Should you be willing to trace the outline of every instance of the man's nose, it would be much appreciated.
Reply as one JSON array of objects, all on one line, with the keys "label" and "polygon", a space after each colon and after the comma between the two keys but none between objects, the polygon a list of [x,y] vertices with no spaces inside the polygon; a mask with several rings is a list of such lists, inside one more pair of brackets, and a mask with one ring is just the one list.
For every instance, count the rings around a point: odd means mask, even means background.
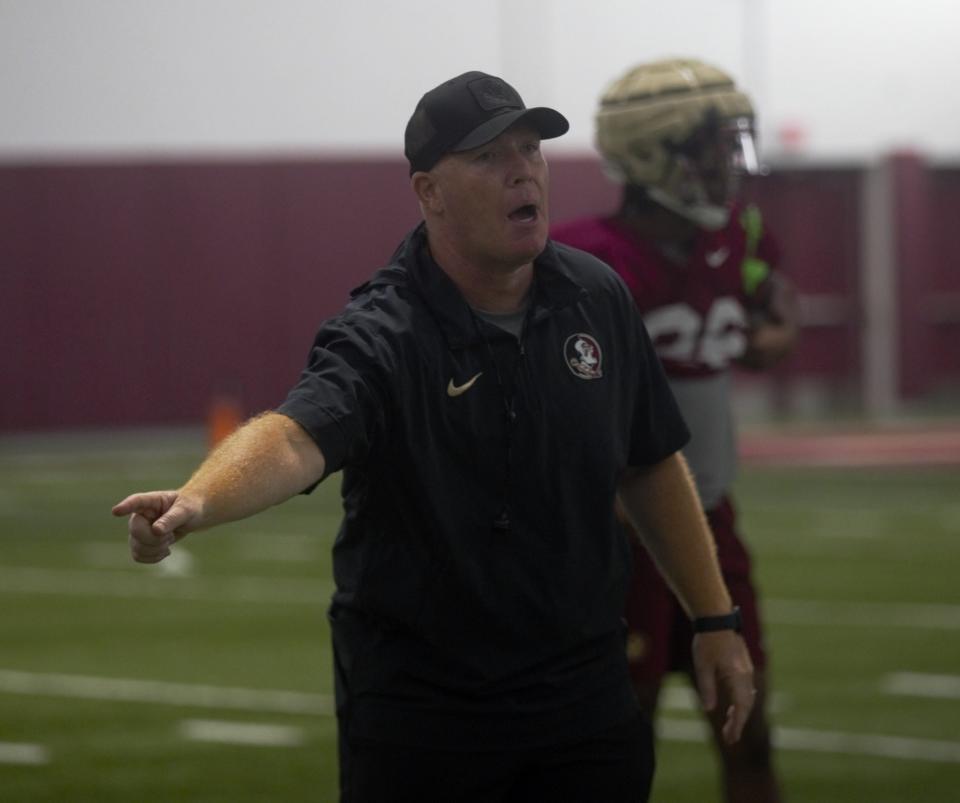
[{"label": "man's nose", "polygon": [[518,150],[510,151],[510,156],[508,165],[509,171],[510,182],[515,184],[524,182],[532,179],[533,175],[533,167],[528,159],[523,153]]}]

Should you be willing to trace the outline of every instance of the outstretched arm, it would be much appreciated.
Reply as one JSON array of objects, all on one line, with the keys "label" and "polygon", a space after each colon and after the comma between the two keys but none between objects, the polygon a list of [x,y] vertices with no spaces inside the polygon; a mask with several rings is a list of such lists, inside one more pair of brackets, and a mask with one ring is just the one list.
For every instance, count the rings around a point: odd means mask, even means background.
[{"label": "outstretched arm", "polygon": [[[620,501],[662,574],[691,618],[729,614],[733,607],[719,569],[714,541],[697,496],[694,484],[682,454],[677,452],[659,463],[646,468],[628,468],[621,479],[619,490]],[[693,653],[698,688],[705,708],[712,711],[717,704],[719,682],[730,701],[723,732],[729,744],[738,740],[753,704],[753,667],[743,639],[731,630],[697,634],[694,638]]]},{"label": "outstretched arm", "polygon": [[322,478],[325,468],[323,454],[308,433],[287,416],[270,412],[252,419],[220,444],[200,466],[186,484],[178,490],[137,493],[126,498],[112,508],[114,516],[129,516],[128,537],[132,557],[137,562],[156,563],[169,555],[172,544],[190,532],[250,516],[297,494]]}]

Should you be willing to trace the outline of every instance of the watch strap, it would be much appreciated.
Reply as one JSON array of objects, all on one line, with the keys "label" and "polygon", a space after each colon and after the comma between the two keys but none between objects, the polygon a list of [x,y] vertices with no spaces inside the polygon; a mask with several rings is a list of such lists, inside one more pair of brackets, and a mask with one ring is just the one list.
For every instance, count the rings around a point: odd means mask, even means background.
[{"label": "watch strap", "polygon": [[742,618],[739,606],[735,606],[730,613],[721,615],[697,617],[692,620],[692,625],[694,633],[699,633],[712,632],[724,630],[733,630],[738,633],[742,632]]}]

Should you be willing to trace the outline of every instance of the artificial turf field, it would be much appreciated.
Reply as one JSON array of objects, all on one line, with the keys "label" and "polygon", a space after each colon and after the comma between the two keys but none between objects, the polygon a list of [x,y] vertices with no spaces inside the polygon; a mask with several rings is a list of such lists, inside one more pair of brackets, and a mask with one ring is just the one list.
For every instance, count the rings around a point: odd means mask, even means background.
[{"label": "artificial turf field", "polygon": [[[189,537],[167,568],[137,566],[127,559],[124,522],[110,518],[110,506],[128,492],[180,485],[204,451],[202,432],[167,432],[0,439],[0,803],[336,801],[335,723],[330,713],[331,673],[325,606],[331,590],[329,551],[339,518],[338,483],[334,477],[310,497],[298,498],[245,522]],[[780,769],[788,801],[826,803],[950,803],[960,795],[960,468],[825,469],[746,466],[738,486],[741,517],[753,549],[766,608]],[[718,800],[714,760],[681,684],[667,694],[653,800],[663,803],[703,803]]]}]

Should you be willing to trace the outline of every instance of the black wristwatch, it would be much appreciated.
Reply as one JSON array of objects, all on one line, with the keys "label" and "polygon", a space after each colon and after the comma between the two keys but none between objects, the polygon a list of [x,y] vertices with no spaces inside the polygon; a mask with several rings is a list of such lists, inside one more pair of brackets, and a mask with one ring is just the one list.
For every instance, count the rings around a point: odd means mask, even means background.
[{"label": "black wristwatch", "polygon": [[742,633],[742,618],[739,606],[735,606],[732,611],[728,614],[713,616],[696,617],[692,621],[692,625],[694,633],[701,633],[718,631],[723,630],[733,630],[738,633]]}]

